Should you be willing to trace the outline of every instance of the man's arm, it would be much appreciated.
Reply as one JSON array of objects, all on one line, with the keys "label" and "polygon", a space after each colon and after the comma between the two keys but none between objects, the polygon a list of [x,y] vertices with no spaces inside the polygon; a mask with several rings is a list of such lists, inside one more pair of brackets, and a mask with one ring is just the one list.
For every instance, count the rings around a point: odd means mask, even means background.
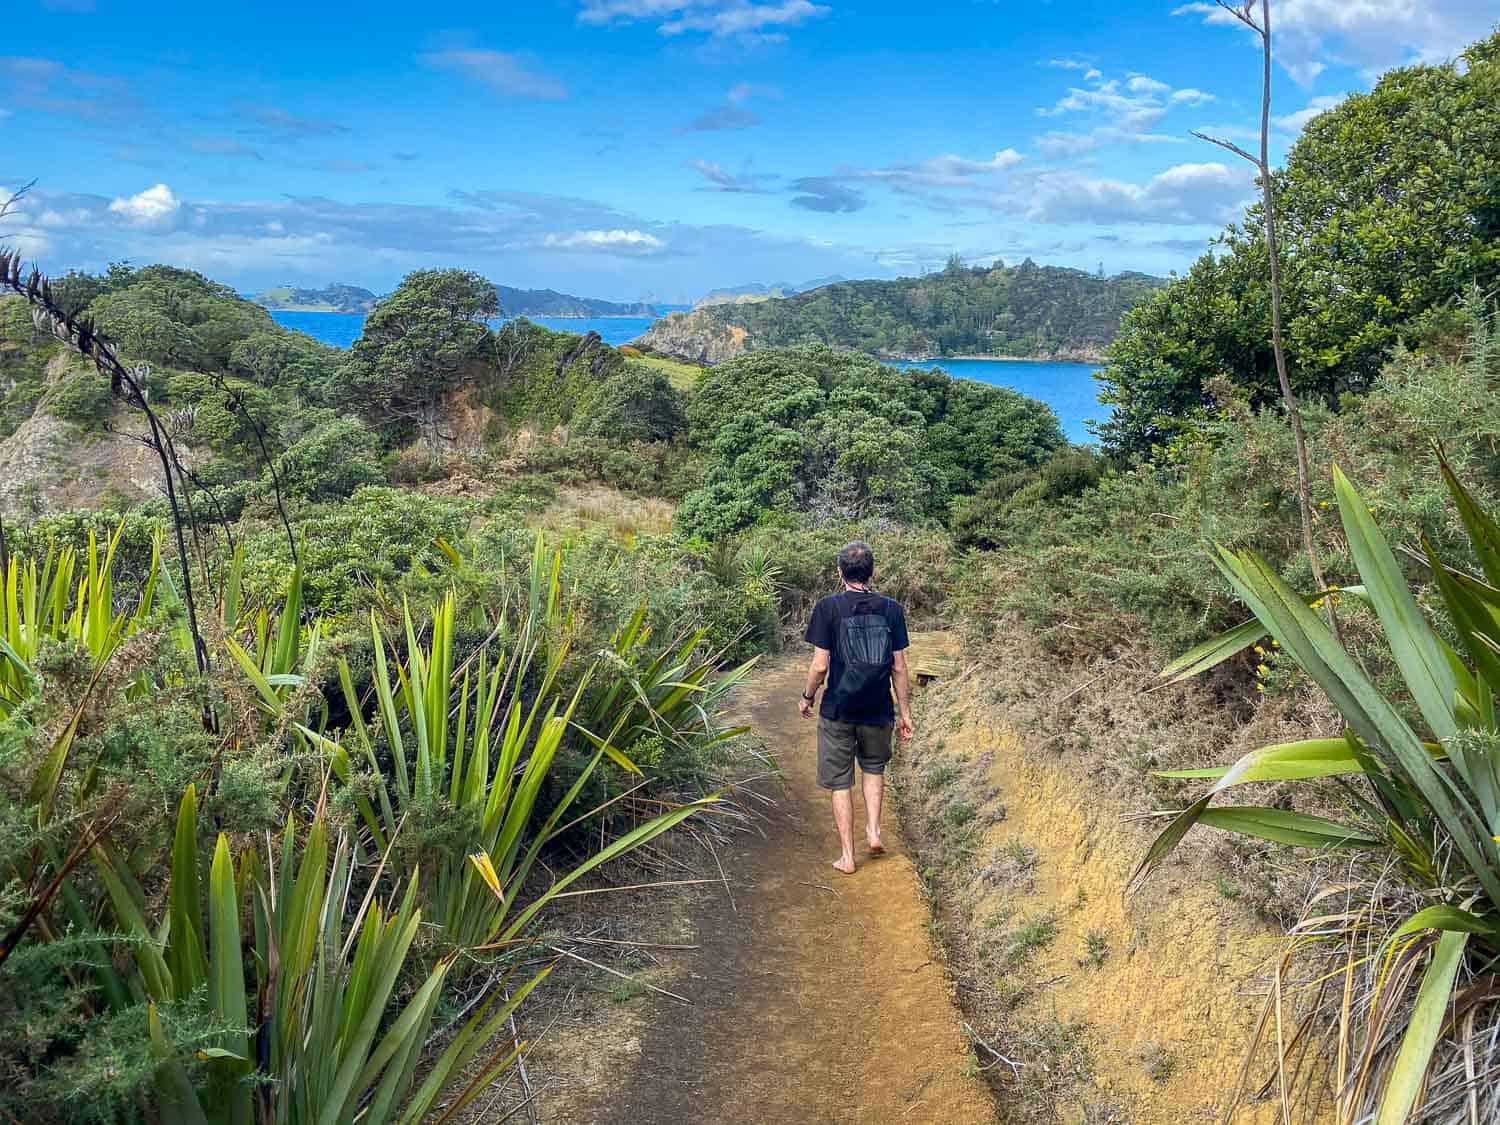
[{"label": "man's arm", "polygon": [[906,650],[902,649],[893,653],[892,680],[898,707],[898,733],[903,740],[912,739],[914,732],[914,725],[911,714],[910,704],[911,688]]},{"label": "man's arm", "polygon": [[815,646],[807,674],[806,683],[799,704],[799,712],[807,719],[812,716],[813,699],[826,678],[830,660],[830,650]]}]

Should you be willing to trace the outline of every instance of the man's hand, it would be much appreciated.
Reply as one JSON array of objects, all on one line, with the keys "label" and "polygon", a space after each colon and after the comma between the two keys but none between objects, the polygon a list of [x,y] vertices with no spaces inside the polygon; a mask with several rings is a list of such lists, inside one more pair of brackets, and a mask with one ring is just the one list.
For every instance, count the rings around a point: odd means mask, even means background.
[{"label": "man's hand", "polygon": [[798,708],[799,712],[803,718],[807,719],[813,717],[813,702],[804,696],[800,698]]},{"label": "man's hand", "polygon": [[902,741],[908,741],[913,738],[915,731],[914,723],[910,714],[906,713],[900,716],[898,723],[898,735]]}]

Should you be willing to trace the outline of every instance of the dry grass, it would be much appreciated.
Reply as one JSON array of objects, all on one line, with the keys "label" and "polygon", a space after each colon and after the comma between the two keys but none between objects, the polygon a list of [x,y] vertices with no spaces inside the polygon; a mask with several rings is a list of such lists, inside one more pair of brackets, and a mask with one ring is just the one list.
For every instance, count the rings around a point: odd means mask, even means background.
[{"label": "dry grass", "polygon": [[683,392],[690,392],[695,390],[706,369],[702,366],[654,354],[640,356],[629,361],[637,364],[655,368],[665,373],[674,387]]},{"label": "dry grass", "polygon": [[624,545],[632,545],[640,535],[663,535],[670,532],[675,505],[657,498],[634,496],[601,484],[587,484],[561,488],[552,502],[528,518],[528,526],[552,532],[579,532],[605,529]]},{"label": "dry grass", "polygon": [[[1139,895],[1123,900],[1123,883],[1153,833],[1127,816],[1183,796],[1151,774],[1154,769],[1209,764],[1327,718],[1311,700],[1295,697],[1230,707],[1231,684],[1198,685],[1145,695],[1157,662],[1145,651],[1124,651],[1061,669],[1021,630],[1001,629],[959,646],[956,675],[920,693],[919,736],[892,775],[905,829],[917,844],[922,871],[970,1020],[985,1043],[975,1049],[1017,1122],[1068,1120],[1179,1123],[1210,1121],[1229,1098],[1259,1009],[1263,978],[1283,948],[1278,928],[1257,920],[1251,905],[1282,920],[1299,916],[1310,878],[1305,867],[1265,863],[1265,852],[1204,833]],[[1244,1112],[1239,1121],[1274,1120],[1275,1106],[1264,1102]],[[1269,1058],[1260,1056],[1257,1073],[1269,1073]],[[1219,893],[1215,872],[1235,894]]]}]

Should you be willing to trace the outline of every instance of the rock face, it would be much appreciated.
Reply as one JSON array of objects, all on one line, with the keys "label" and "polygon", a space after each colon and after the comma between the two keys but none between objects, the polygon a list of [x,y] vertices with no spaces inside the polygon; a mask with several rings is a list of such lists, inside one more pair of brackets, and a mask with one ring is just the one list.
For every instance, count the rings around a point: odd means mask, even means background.
[{"label": "rock face", "polygon": [[740,326],[723,324],[703,311],[674,313],[656,322],[632,343],[642,349],[693,362],[714,365],[737,357],[750,349],[748,332]]},{"label": "rock face", "polygon": [[135,438],[145,431],[131,412],[117,408],[110,434],[85,434],[79,427],[40,408],[0,445],[0,513],[12,516],[28,516],[75,508],[124,507],[160,495],[160,468],[155,453]]}]

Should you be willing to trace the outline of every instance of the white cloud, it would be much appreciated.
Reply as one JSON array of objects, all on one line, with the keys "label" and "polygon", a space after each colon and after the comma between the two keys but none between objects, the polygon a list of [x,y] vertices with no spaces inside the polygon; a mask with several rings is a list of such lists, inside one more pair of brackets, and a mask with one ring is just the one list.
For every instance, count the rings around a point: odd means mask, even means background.
[{"label": "white cloud", "polygon": [[1215,100],[1212,95],[1193,87],[1177,89],[1149,75],[1131,72],[1123,79],[1108,79],[1095,67],[1085,70],[1082,86],[1074,86],[1050,106],[1039,107],[1037,113],[1044,117],[1074,117],[1093,121],[1087,128],[1053,130],[1036,140],[1037,150],[1045,159],[1061,159],[1078,156],[1110,144],[1179,143],[1183,137],[1153,131],[1174,109],[1201,105]]},{"label": "white cloud", "polygon": [[692,32],[702,32],[715,39],[768,42],[785,39],[784,29],[827,15],[831,8],[806,0],[584,0],[577,19],[584,24],[607,25],[640,21],[655,21],[660,35],[677,36]]},{"label": "white cloud", "polygon": [[122,215],[128,222],[139,225],[153,225],[169,221],[180,209],[181,203],[166,184],[159,183],[131,197],[117,198],[110,202],[108,209],[111,213]]},{"label": "white cloud", "polygon": [[1273,122],[1277,128],[1289,133],[1299,133],[1312,119],[1341,103],[1344,97],[1324,95],[1312,98],[1303,109],[1290,114],[1273,118]]},{"label": "white cloud", "polygon": [[[1487,37],[1495,26],[1496,12],[1493,0],[1278,0],[1272,17],[1278,61],[1300,83],[1310,82],[1333,61],[1360,67],[1372,75],[1393,66],[1413,62],[1437,62],[1453,57],[1474,41]],[[1233,15],[1212,3],[1196,2],[1178,7],[1173,14],[1200,16],[1205,23],[1240,26]]]},{"label": "white cloud", "polygon": [[898,189],[966,187],[977,177],[991,175],[1008,170],[1024,160],[1023,155],[1011,147],[997,152],[990,160],[971,160],[952,154],[943,154],[916,163],[898,163],[886,168],[866,170],[856,174],[861,178],[883,180]]},{"label": "white cloud", "polygon": [[702,113],[683,127],[683,131],[735,130],[753,127],[761,123],[761,118],[747,103],[754,97],[779,97],[781,92],[777,88],[759,86],[746,82],[741,82],[729,88],[723,103]]},{"label": "white cloud", "polygon": [[1177,164],[1141,184],[1109,178],[1093,178],[1074,172],[1050,172],[1036,176],[1029,194],[1018,201],[1027,218],[1038,223],[1152,223],[1182,225],[1220,224],[1235,216],[1254,185],[1248,171],[1214,162]]},{"label": "white cloud", "polygon": [[614,229],[610,230],[580,230],[565,234],[550,233],[545,236],[542,244],[549,248],[570,250],[655,252],[664,249],[666,245],[661,238],[637,229]]},{"label": "white cloud", "polygon": [[763,181],[775,179],[775,175],[747,172],[738,174],[729,171],[717,162],[700,159],[694,159],[687,162],[687,166],[697,170],[708,182],[709,186],[703,187],[698,190],[738,194],[764,194],[767,189],[761,186]]},{"label": "white cloud", "polygon": [[1195,106],[1205,104],[1216,100],[1215,96],[1199,89],[1189,87],[1173,91],[1169,99],[1173,105],[1182,105]]},{"label": "white cloud", "polygon": [[420,62],[431,67],[458,72],[504,96],[559,101],[567,96],[567,90],[560,82],[529,67],[514,54],[478,48],[456,48],[424,53],[418,56]]}]

